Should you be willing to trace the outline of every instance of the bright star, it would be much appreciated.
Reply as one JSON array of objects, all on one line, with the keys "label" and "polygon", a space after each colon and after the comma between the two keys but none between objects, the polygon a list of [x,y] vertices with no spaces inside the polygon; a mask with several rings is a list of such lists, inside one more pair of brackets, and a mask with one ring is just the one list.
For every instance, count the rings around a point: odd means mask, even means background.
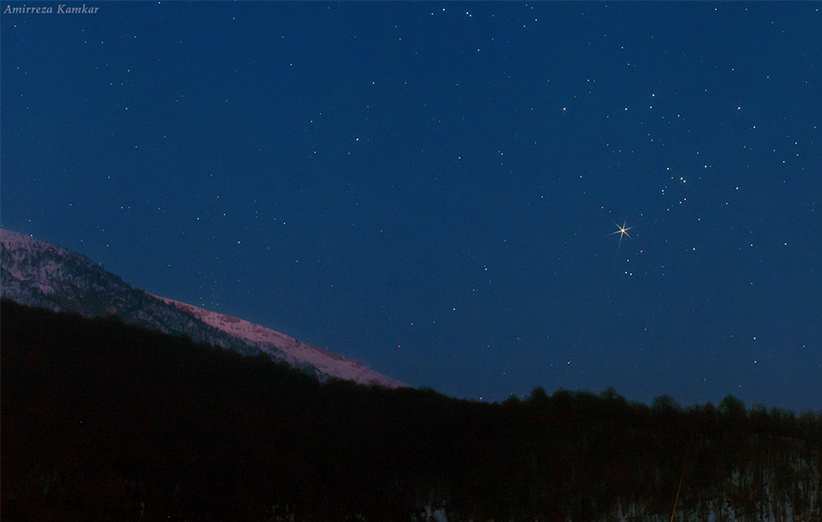
[{"label": "bright star", "polygon": [[614,223],[618,230],[612,233],[611,235],[619,234],[619,238],[618,249],[621,247],[621,243],[624,236],[631,238],[630,234],[627,232],[634,227],[627,227],[625,220],[621,226],[616,223]]}]

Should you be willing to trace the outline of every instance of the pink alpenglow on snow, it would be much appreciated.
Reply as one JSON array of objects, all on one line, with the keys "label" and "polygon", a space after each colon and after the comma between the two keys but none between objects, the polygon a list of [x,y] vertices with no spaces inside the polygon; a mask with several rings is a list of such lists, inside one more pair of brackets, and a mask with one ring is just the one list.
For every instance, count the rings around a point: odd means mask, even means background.
[{"label": "pink alpenglow on snow", "polygon": [[324,373],[332,376],[366,385],[377,385],[391,388],[406,387],[406,384],[374,371],[361,363],[301,342],[274,330],[234,317],[206,310],[184,303],[161,297],[156,297],[167,303],[193,315],[207,324],[257,347],[267,353],[285,354],[291,364],[308,363]]},{"label": "pink alpenglow on snow", "polygon": [[131,286],[90,259],[68,249],[12,231],[0,229],[0,256],[2,263],[0,274],[0,294],[23,305],[79,314],[90,317],[103,317],[114,314],[126,322],[166,333],[183,334],[195,340],[250,354],[260,350],[271,355],[274,360],[283,361],[308,371],[317,371],[320,378],[334,377],[367,385],[376,385],[391,388],[406,387],[404,383],[374,371],[361,363],[303,343],[276,331],[233,317],[208,311],[180,302],[159,297]]}]

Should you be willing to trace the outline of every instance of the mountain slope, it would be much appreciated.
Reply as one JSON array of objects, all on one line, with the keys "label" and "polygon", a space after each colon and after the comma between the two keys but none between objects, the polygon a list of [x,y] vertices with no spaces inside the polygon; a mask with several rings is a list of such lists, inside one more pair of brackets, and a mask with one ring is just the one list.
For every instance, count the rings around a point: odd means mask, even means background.
[{"label": "mountain slope", "polygon": [[267,353],[274,351],[278,354],[283,355],[286,361],[292,364],[309,364],[322,373],[364,384],[371,384],[392,387],[403,387],[403,383],[375,372],[361,363],[301,342],[281,333],[247,321],[230,316],[209,311],[166,298],[161,298],[164,302],[191,314],[210,326],[227,333],[252,345]]},{"label": "mountain slope", "polygon": [[321,379],[335,377],[369,385],[373,384],[398,388],[405,384],[373,371],[360,363],[297,341],[283,334],[243,320],[205,310],[180,302],[155,296],[129,285],[88,258],[64,248],[4,229],[0,233],[0,285],[2,296],[28,306],[45,308],[60,312],[75,312],[87,317],[117,315],[126,323],[139,325],[160,332],[187,336],[196,342],[208,343],[250,355],[264,351],[275,360],[284,361],[306,372],[315,374]]}]

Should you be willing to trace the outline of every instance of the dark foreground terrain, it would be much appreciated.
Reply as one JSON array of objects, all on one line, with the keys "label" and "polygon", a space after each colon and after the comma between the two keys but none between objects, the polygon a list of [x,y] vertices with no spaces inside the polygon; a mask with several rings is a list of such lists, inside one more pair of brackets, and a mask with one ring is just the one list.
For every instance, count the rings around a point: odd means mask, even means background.
[{"label": "dark foreground terrain", "polygon": [[651,406],[628,402],[611,389],[600,395],[560,390],[549,396],[539,387],[524,402],[513,398],[497,405],[457,400],[426,390],[368,388],[337,380],[321,383],[265,356],[250,357],[125,325],[116,319],[89,319],[28,308],[2,301],[2,391],[2,520],[119,521],[181,520],[408,521],[417,508],[445,499],[450,520],[608,520],[618,515],[669,519],[679,489],[677,508],[681,516],[706,521],[712,508],[720,521],[733,510],[737,520],[761,520],[764,513],[796,520],[822,520],[822,416],[746,406],[730,395],[716,407],[710,404],[683,409],[667,396],[657,397]]}]

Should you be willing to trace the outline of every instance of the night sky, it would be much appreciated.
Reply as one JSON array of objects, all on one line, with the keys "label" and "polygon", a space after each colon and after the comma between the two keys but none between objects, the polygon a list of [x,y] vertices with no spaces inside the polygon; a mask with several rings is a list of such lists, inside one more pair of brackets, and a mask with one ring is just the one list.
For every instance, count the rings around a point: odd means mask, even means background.
[{"label": "night sky", "polygon": [[529,394],[533,388],[602,391],[611,386],[628,399],[647,403],[666,393],[684,407],[733,395],[747,403],[801,410],[822,408],[822,13],[818,3],[454,3],[450,2],[274,3],[90,2],[97,14],[60,14],[56,2],[27,2],[26,6],[52,6],[54,14],[2,14],[2,226],[81,252],[140,289],[268,326],[310,344],[350,357],[415,387],[429,387],[448,395],[493,401]]}]

